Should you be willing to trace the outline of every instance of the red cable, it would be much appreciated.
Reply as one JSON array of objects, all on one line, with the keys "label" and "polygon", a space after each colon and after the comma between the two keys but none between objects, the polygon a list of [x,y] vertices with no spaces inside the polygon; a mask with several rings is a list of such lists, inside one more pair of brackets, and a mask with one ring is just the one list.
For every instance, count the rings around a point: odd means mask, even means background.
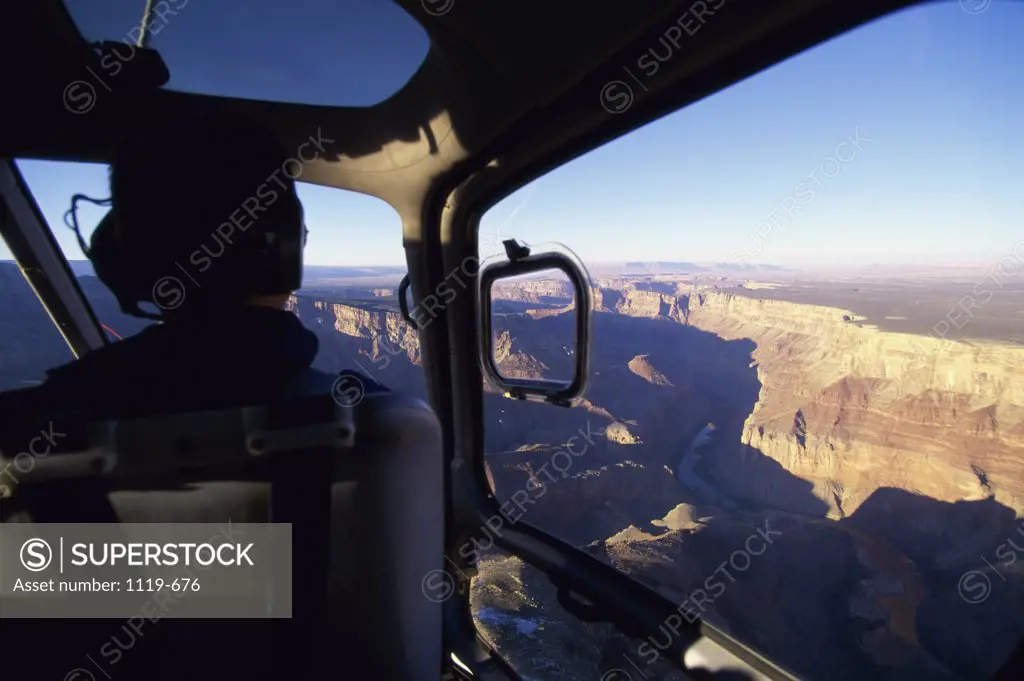
[{"label": "red cable", "polygon": [[119,340],[123,340],[123,338],[118,334],[110,328],[104,324],[101,323],[101,327],[106,331]]}]

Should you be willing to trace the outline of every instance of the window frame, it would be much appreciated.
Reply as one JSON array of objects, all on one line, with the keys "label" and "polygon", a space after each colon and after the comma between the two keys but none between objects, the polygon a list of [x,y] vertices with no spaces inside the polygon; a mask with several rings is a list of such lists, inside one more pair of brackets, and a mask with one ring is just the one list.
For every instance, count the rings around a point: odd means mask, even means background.
[{"label": "window frame", "polygon": [[0,221],[0,231],[19,268],[47,313],[76,358],[109,344],[109,340],[71,269],[69,264],[19,170],[12,159],[3,159],[0,163],[0,207],[3,211],[3,217]]}]

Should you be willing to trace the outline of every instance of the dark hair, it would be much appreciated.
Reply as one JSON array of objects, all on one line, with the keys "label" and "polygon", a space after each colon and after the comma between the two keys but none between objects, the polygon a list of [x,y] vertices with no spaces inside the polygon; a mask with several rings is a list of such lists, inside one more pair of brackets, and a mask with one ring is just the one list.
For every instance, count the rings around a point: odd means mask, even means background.
[{"label": "dark hair", "polygon": [[97,274],[121,300],[154,301],[154,287],[163,279],[173,277],[187,286],[183,311],[240,303],[255,294],[290,293],[301,285],[301,254],[304,232],[302,208],[291,175],[296,168],[272,132],[248,118],[231,115],[181,117],[153,127],[116,150],[110,168],[112,212],[92,235],[91,251]]}]

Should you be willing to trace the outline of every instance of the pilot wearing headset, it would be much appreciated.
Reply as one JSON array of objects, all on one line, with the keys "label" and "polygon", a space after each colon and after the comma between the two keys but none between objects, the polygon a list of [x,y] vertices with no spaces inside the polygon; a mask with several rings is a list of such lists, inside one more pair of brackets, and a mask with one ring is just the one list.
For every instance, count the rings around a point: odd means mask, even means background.
[{"label": "pilot wearing headset", "polygon": [[[224,115],[174,119],[172,124],[159,126],[115,152],[110,171],[111,198],[100,202],[76,195],[69,213],[72,225],[100,280],[114,293],[124,313],[163,322],[48,372],[48,381],[37,387],[4,393],[0,402],[0,421],[14,424],[24,410],[32,413],[74,411],[92,419],[126,418],[264,403],[287,391],[294,381],[315,372],[310,367],[318,351],[318,339],[285,307],[290,295],[301,286],[306,229],[294,179],[297,169],[272,133],[250,119]],[[86,246],[78,230],[74,202],[81,198],[112,206]],[[384,387],[356,372],[342,372],[356,376],[369,393]],[[333,378],[320,373],[329,391]]]}]

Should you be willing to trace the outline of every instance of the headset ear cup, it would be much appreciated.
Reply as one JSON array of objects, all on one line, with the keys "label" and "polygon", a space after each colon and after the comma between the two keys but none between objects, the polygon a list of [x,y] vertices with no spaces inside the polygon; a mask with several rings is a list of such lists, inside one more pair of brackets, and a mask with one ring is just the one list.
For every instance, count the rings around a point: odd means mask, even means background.
[{"label": "headset ear cup", "polygon": [[289,230],[288,238],[282,243],[281,264],[282,274],[279,288],[283,290],[294,291],[301,288],[304,250],[307,232],[304,222],[300,222],[297,229]]},{"label": "headset ear cup", "polygon": [[296,196],[297,212],[296,229],[289,230],[292,237],[288,250],[283,254],[282,263],[286,272],[282,288],[288,291],[295,291],[301,288],[304,268],[304,253],[307,242],[308,232],[304,217],[304,208]]},{"label": "headset ear cup", "polygon": [[283,225],[271,232],[266,233],[265,247],[260,251],[257,269],[262,275],[259,282],[255,282],[256,291],[265,294],[277,294],[296,291],[302,286],[303,256],[307,230],[305,226],[301,204],[296,201],[296,213],[294,219],[288,219]]}]

